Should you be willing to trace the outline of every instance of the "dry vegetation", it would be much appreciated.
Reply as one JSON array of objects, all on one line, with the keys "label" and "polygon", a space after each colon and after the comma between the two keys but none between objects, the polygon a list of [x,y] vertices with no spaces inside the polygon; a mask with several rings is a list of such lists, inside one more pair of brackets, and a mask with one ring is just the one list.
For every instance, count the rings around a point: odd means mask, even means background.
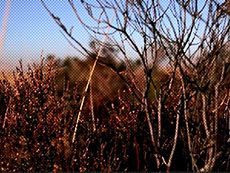
[{"label": "dry vegetation", "polygon": [[[161,137],[159,140],[162,146],[156,150],[162,154],[162,164],[160,165],[155,161],[156,157],[148,128],[148,122],[141,104],[131,96],[130,91],[120,88],[120,92],[117,92],[117,98],[109,101],[106,96],[103,100],[110,104],[101,104],[105,111],[94,110],[97,118],[95,123],[96,127],[96,131],[93,130],[93,123],[91,118],[90,101],[87,101],[77,134],[77,139],[74,144],[71,143],[72,135],[80,100],[82,93],[80,89],[81,81],[67,81],[62,84],[63,90],[58,92],[58,88],[61,88],[55,83],[62,78],[62,73],[52,60],[44,64],[30,66],[25,74],[22,66],[18,68],[14,74],[14,83],[10,82],[6,77],[0,81],[1,103],[6,106],[1,107],[1,119],[0,123],[1,131],[1,145],[3,148],[0,153],[1,160],[0,165],[2,171],[53,170],[106,171],[116,170],[119,171],[152,171],[167,170],[164,157],[170,157],[169,153],[175,142],[174,136],[177,132],[177,145],[171,167],[172,170],[191,170],[190,157],[187,139],[186,126],[186,121],[182,117],[178,120],[178,116],[183,116],[184,112],[184,107],[183,90],[181,86],[173,87],[173,90],[168,96],[166,88],[162,88],[161,133]],[[194,94],[195,89],[192,84],[186,83],[186,91],[189,95],[187,103],[189,112],[188,121],[191,136],[193,140],[193,151],[197,166],[204,164],[205,159],[205,153],[213,144],[206,136],[203,121],[201,121],[202,115],[202,105],[201,103],[202,95]],[[221,94],[223,97],[219,110],[220,114],[218,126],[219,130],[217,143],[218,147],[218,157],[212,170],[229,170],[229,126],[228,109],[229,97],[228,93],[229,87],[221,89]],[[154,133],[157,134],[159,122],[157,118],[159,104],[155,98],[150,104],[149,111],[151,114],[151,122],[154,128]],[[207,116],[209,113],[208,126],[212,121],[213,113],[212,100],[210,106],[207,112]],[[175,127],[180,123],[180,127],[175,133]],[[76,84],[70,87],[71,82]],[[98,87],[102,92],[104,88]],[[72,63],[77,62],[74,59]]]},{"label": "dry vegetation", "polygon": [[[106,0],[100,1],[80,1],[86,13],[97,25],[93,27],[83,21],[73,1],[68,1],[77,18],[92,35],[93,40],[90,44],[90,48],[85,48],[72,34],[72,28],[69,32],[60,19],[51,12],[45,3],[41,0],[43,6],[62,30],[64,35],[73,42],[72,46],[79,50],[74,44],[81,48],[86,55],[85,61],[76,58],[57,61],[52,57],[38,65],[34,65],[25,72],[22,66],[16,69],[11,83],[5,76],[0,82],[1,109],[0,116],[0,144],[3,148],[0,152],[0,167],[1,171],[95,171],[192,171],[196,172],[219,171],[230,171],[230,87],[229,83],[230,75],[230,59],[228,34],[230,29],[229,14],[230,7],[228,1],[221,3],[215,0],[208,0],[203,4],[199,1],[174,1],[164,4],[158,1],[142,1],[128,0],[111,2]],[[134,62],[128,56],[126,50],[127,43],[136,52],[138,61]],[[142,38],[142,47],[138,46],[140,41],[135,39],[134,32]],[[169,68],[159,68],[162,60],[169,64]],[[112,23],[109,17],[112,11],[115,15],[115,19]],[[110,44],[104,41],[100,42],[101,36],[106,36]],[[113,29],[109,32],[104,32],[105,27]],[[117,61],[118,51],[120,58],[124,61]],[[93,74],[92,78],[88,77],[89,73]],[[91,67],[96,63],[95,70]],[[84,86],[89,82],[89,88]]]}]

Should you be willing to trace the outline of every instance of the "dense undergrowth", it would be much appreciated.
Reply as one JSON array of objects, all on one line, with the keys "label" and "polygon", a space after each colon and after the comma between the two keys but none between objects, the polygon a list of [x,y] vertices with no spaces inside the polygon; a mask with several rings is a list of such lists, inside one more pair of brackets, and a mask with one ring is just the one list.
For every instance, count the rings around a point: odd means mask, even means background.
[{"label": "dense undergrowth", "polygon": [[[86,105],[82,116],[75,143],[71,143],[74,128],[79,108],[82,93],[77,90],[77,82],[75,87],[70,89],[68,83],[64,87],[62,96],[57,93],[56,78],[57,72],[52,61],[50,63],[46,64],[34,65],[24,72],[22,66],[15,71],[13,84],[5,78],[0,81],[0,91],[2,108],[0,114],[0,131],[1,135],[0,142],[0,171],[27,171],[31,170],[36,171],[102,171],[166,171],[167,168],[165,164],[158,165],[156,161],[156,150],[153,145],[151,139],[147,121],[142,105],[138,103],[135,99],[131,100],[126,95],[131,94],[129,90],[124,90],[127,94],[120,93],[118,98],[113,103],[103,104],[105,111],[99,113],[95,112],[96,120],[96,131],[93,130],[93,123],[91,117],[91,112]],[[183,101],[180,87],[178,87],[168,96],[162,107],[162,134],[159,140],[160,146],[157,150],[159,154],[159,158],[163,164],[162,158],[169,158],[174,141],[176,118],[179,113],[181,117],[179,121],[180,125],[177,144],[172,162],[171,170],[176,170],[191,171],[191,161],[187,141],[185,120],[182,118],[184,114]],[[229,155],[230,149],[228,138],[226,118],[221,116],[219,123],[219,134],[218,138],[219,154],[214,169],[218,171],[229,171]],[[204,139],[205,134],[201,121],[196,121],[192,116],[188,119],[194,146],[194,156],[197,160],[197,166],[203,165],[205,158],[204,152],[209,147]],[[158,127],[157,114],[157,103],[154,99],[150,104],[148,112],[151,114],[151,121],[153,125],[154,134],[157,134]],[[187,100],[191,107],[190,113],[192,111],[192,98]],[[97,117],[107,117],[105,119]],[[163,89],[163,94],[166,94]]]}]

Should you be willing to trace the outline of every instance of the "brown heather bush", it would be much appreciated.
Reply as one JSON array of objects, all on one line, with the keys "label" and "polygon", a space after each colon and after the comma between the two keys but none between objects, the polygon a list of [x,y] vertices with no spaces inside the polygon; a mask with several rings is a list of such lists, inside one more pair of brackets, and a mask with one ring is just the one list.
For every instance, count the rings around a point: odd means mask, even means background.
[{"label": "brown heather bush", "polygon": [[[88,101],[83,111],[82,116],[77,134],[75,143],[71,143],[75,123],[79,108],[79,104],[82,94],[78,89],[78,82],[76,82],[75,87],[71,88],[69,82],[64,82],[63,92],[60,96],[57,90],[56,78],[58,72],[52,60],[48,63],[44,64],[29,66],[26,73],[21,65],[13,74],[14,80],[12,84],[6,77],[0,81],[0,87],[1,103],[5,106],[1,108],[0,121],[0,131],[1,135],[0,142],[0,170],[3,171],[165,171],[169,168],[164,164],[159,165],[156,161],[156,150],[162,157],[159,158],[162,163],[170,156],[170,152],[174,142],[176,119],[178,114],[183,116],[184,113],[182,89],[180,85],[175,85],[172,92],[168,93],[167,85],[161,87],[162,100],[161,119],[162,128],[160,141],[161,146],[156,149],[152,143],[148,126],[148,122],[141,104],[128,96],[132,94],[129,90],[120,90],[117,95],[117,100],[110,104],[104,105],[105,112],[100,112],[102,117],[107,117],[107,120],[99,119],[96,115],[96,131],[93,131],[93,126],[91,118],[91,110]],[[194,145],[193,152],[199,166],[203,164],[205,159],[205,152],[211,144],[206,140],[202,122],[199,121],[199,117],[195,117],[193,112],[194,106],[201,106],[200,102],[194,103],[198,96],[192,94],[195,90],[193,85],[188,82],[186,88],[189,97],[187,101],[191,115],[188,120]],[[184,118],[179,118],[180,125],[175,153],[172,161],[171,170],[192,170],[192,164],[191,163],[186,133],[186,123]],[[229,154],[230,154],[226,120],[224,116],[219,119],[219,129],[218,144],[220,154],[213,170],[224,171],[229,170]],[[150,120],[154,126],[153,131],[157,136],[159,122],[157,118],[158,111],[158,103],[155,98],[149,104],[149,108],[148,112],[152,115]],[[225,106],[219,110],[225,111]],[[206,112],[212,114],[211,109]]]},{"label": "brown heather bush", "polygon": [[[100,116],[106,116],[110,119],[104,122],[97,120],[95,133],[93,133],[91,119],[84,119],[81,123],[75,144],[71,145],[71,137],[73,133],[73,127],[78,111],[80,93],[74,88],[71,95],[68,85],[64,89],[62,96],[57,94],[55,79],[57,72],[54,67],[54,63],[51,60],[50,63],[45,65],[42,64],[38,65],[29,66],[26,74],[21,65],[14,73],[14,82],[10,83],[7,78],[1,79],[0,88],[2,100],[1,101],[5,106],[2,108],[0,125],[1,131],[1,137],[0,141],[2,148],[0,152],[0,165],[1,171],[26,171],[30,170],[37,171],[54,171],[61,170],[66,171],[70,170],[83,171],[115,171],[155,170],[154,157],[152,146],[145,117],[140,105],[135,104],[136,101],[130,102],[129,98],[120,97],[126,95],[124,90],[118,97],[117,106],[111,105],[106,108],[107,112]],[[85,110],[84,116],[90,117],[90,111]],[[166,123],[170,124],[170,120],[166,118]],[[165,151],[166,147],[161,149]]]},{"label": "brown heather bush", "polygon": [[[137,115],[139,114],[138,107],[131,109],[131,105],[120,105],[114,109],[114,107],[109,110],[111,118],[107,123],[97,121],[96,126],[97,130],[94,134],[92,131],[92,120],[82,120],[76,143],[71,146],[71,139],[73,132],[73,126],[78,112],[79,102],[79,94],[75,87],[70,95],[69,85],[65,86],[61,97],[57,92],[55,78],[57,73],[52,60],[49,64],[43,65],[43,61],[38,67],[37,65],[29,66],[25,74],[22,65],[13,73],[14,80],[11,84],[7,78],[1,79],[0,87],[2,108],[0,123],[1,135],[0,144],[2,147],[0,153],[0,167],[1,171],[26,171],[30,170],[37,171],[52,171],[61,170],[65,171],[70,170],[83,171],[108,170],[140,170],[140,165],[136,168],[128,165],[135,165],[136,161],[133,162],[133,151],[137,150],[137,139],[132,130],[137,131]],[[115,121],[120,118],[125,118],[126,113],[130,113],[128,119],[122,119],[123,124],[119,126],[120,121]],[[118,117],[119,111],[124,116]],[[129,106],[128,110],[123,108]],[[85,113],[90,113],[86,110]]]},{"label": "brown heather bush", "polygon": [[[199,1],[119,1],[80,1],[76,5],[73,0],[67,2],[73,10],[76,18],[84,27],[93,39],[89,46],[83,46],[77,35],[72,34],[73,26],[69,29],[62,17],[53,12],[45,1],[40,0],[44,8],[60,28],[64,36],[73,48],[85,55],[86,61],[72,60],[68,59],[60,66],[52,61],[48,64],[30,67],[26,74],[21,67],[15,71],[13,84],[6,79],[1,80],[0,90],[2,109],[1,107],[0,130],[1,136],[0,167],[2,171],[140,171],[190,171],[197,172],[230,171],[230,100],[229,75],[230,67],[229,54],[230,6],[229,1],[222,2],[214,0],[205,2]],[[135,54],[140,64],[139,68],[133,68],[132,58],[128,56],[130,47]],[[164,62],[169,63],[170,69],[166,70],[157,68]],[[87,93],[82,93],[86,83],[91,80],[91,84],[86,87]],[[80,14],[79,4],[84,8],[84,15]],[[124,60],[122,65],[117,62],[116,58]],[[80,100],[85,105],[81,111]],[[92,20],[84,20],[85,14]],[[90,119],[95,115],[96,121]],[[96,66],[92,69],[92,61]],[[123,89],[123,81],[126,85]],[[94,75],[88,77],[89,73]]]},{"label": "brown heather bush", "polygon": [[[12,85],[7,79],[1,80],[0,87],[1,92],[3,95],[5,107],[5,113],[1,115],[1,147],[2,145],[1,154],[1,171],[38,170],[53,170],[53,167],[56,163],[58,157],[62,157],[60,154],[63,149],[67,160],[71,152],[68,140],[69,134],[71,134],[71,126],[73,115],[76,110],[77,106],[76,98],[70,99],[67,88],[62,98],[58,98],[55,90],[55,71],[51,62],[51,64],[44,66],[41,64],[38,66],[28,67],[28,72],[24,73],[22,66],[15,71],[14,76],[14,81]],[[60,145],[64,145],[66,147],[60,147]]]}]

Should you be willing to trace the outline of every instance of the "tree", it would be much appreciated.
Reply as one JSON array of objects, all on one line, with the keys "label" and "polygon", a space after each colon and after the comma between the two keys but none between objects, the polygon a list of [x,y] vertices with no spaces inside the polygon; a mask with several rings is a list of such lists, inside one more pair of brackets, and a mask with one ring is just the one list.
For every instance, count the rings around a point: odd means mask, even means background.
[{"label": "tree", "polygon": [[[205,2],[194,0],[151,1],[123,0],[116,0],[112,1],[104,0],[100,0],[92,1],[82,0],[81,4],[95,25],[90,25],[89,21],[84,21],[73,0],[68,0],[69,5],[71,6],[77,18],[85,28],[93,39],[101,46],[105,46],[104,41],[100,41],[101,36],[106,36],[112,46],[121,52],[120,56],[126,63],[126,72],[122,73],[112,64],[96,58],[96,62],[100,63],[109,67],[129,86],[133,94],[142,106],[144,112],[148,123],[151,139],[154,149],[156,163],[156,167],[159,168],[163,165],[167,167],[168,172],[171,166],[173,157],[176,147],[179,130],[185,128],[186,139],[191,161],[191,167],[193,171],[212,171],[220,154],[217,143],[218,139],[219,119],[220,109],[227,109],[226,105],[230,100],[227,89],[222,89],[226,74],[226,61],[220,58],[221,51],[226,42],[230,27],[228,16],[228,7],[221,5],[217,0],[206,0]],[[164,154],[161,150],[163,138],[162,123],[162,115],[169,110],[170,99],[175,91],[180,97],[179,101],[175,107],[176,111],[175,116],[175,133],[171,144],[172,148],[169,154]],[[154,106],[147,98],[151,86],[157,91],[156,84],[152,77],[158,61],[163,58],[171,66],[168,70],[169,76],[166,82],[161,83],[159,91]],[[137,55],[143,67],[145,82],[145,89],[141,92],[136,83],[136,79],[127,50],[128,46]],[[79,49],[95,60],[93,53],[89,48],[83,46],[68,30],[58,17],[53,14],[45,4],[43,0],[41,0],[43,5],[68,38],[75,42]],[[195,127],[191,128],[191,124],[189,120],[196,122],[203,126],[203,136]],[[153,118],[155,114],[157,121],[157,126],[153,126]],[[203,152],[199,159],[195,155],[196,152]],[[157,110],[154,115],[151,111],[151,105]],[[196,164],[200,159],[204,159],[203,164]],[[114,22],[111,22],[110,17],[114,13]],[[183,127],[178,123],[183,119],[184,123]],[[198,143],[199,140],[205,141],[206,144]],[[212,78],[217,75],[216,79]]]}]

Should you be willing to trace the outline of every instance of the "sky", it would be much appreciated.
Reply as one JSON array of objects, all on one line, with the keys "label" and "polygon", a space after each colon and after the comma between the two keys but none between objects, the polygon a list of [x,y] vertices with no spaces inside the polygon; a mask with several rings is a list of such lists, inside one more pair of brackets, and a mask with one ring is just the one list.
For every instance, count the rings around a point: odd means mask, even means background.
[{"label": "sky", "polygon": [[[42,50],[45,56],[49,54],[55,54],[58,58],[63,58],[67,56],[78,56],[79,54],[75,49],[74,50],[61,33],[60,29],[48,13],[43,7],[40,0],[12,0],[11,4],[10,13],[8,20],[8,25],[3,48],[2,57],[0,60],[0,67],[9,68],[13,64],[18,64],[18,60],[22,59],[25,63],[29,63],[34,62],[38,60]],[[55,1],[45,0],[47,5],[54,14],[60,17],[62,21],[68,29],[74,26],[73,30],[73,34],[79,41],[85,45],[88,45],[89,40],[90,40],[86,32],[76,18],[71,7],[70,6],[67,1],[53,0]],[[3,18],[6,2],[6,0],[0,0],[0,26],[2,26]],[[75,5],[77,8],[79,4],[76,1]]]},{"label": "sky", "polygon": [[[39,0],[11,0],[11,6],[6,35],[5,37],[2,55],[0,59],[0,71],[11,68],[19,64],[18,60],[22,59],[25,64],[38,61],[42,50],[44,53],[44,57],[50,54],[54,54],[59,58],[64,58],[67,56],[77,56],[81,58],[79,53],[72,47],[61,33],[61,29],[59,27],[44,8]],[[48,7],[55,15],[59,17],[68,30],[73,26],[74,26],[72,34],[79,42],[86,46],[89,44],[90,38],[88,34],[82,26],[76,17],[74,13],[67,0],[44,0],[44,1]],[[79,0],[75,0],[74,3],[78,11],[81,16],[83,21],[89,23],[89,19],[84,8],[82,6]],[[4,13],[7,0],[0,0],[0,29],[2,25]],[[137,41],[142,47],[143,40]],[[143,39],[140,37],[136,36],[137,39]],[[167,3],[170,0],[163,0]],[[129,56],[134,56],[131,52]]]}]

